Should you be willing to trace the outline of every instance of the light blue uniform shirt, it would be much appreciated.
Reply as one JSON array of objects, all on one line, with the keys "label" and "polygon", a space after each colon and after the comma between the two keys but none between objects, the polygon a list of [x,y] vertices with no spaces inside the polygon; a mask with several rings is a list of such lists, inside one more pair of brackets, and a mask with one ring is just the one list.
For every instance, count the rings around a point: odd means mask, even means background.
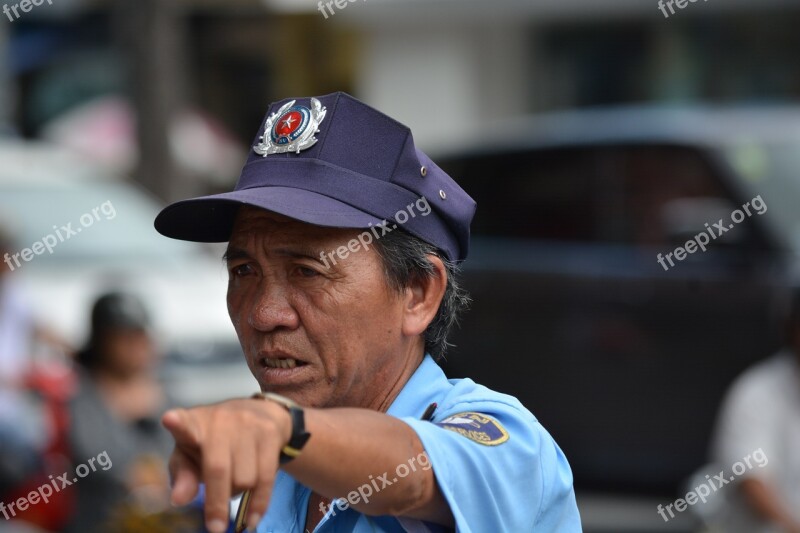
[{"label": "light blue uniform shirt", "polygon": [[[383,478],[389,482],[409,474],[409,468],[432,467],[441,490],[455,518],[456,531],[466,533],[581,532],[581,525],[573,489],[572,474],[566,458],[552,438],[531,413],[516,398],[495,392],[475,383],[471,379],[449,380],[431,357],[427,356],[389,408],[388,413],[406,422],[417,432],[431,463],[411,459]],[[258,533],[304,533],[306,513],[311,491],[282,470],[278,472],[269,510],[257,528]],[[443,527],[417,520],[390,516],[370,517],[344,506],[332,505],[316,529],[318,533],[431,532],[449,531]],[[381,473],[376,473],[361,486],[382,489]],[[433,401],[439,404],[430,422],[419,419]]]}]

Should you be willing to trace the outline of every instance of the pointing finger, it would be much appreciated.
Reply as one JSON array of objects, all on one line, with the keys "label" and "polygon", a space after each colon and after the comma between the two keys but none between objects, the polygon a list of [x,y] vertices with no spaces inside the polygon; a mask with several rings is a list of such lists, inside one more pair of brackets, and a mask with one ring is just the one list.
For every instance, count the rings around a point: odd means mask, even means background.
[{"label": "pointing finger", "polygon": [[199,430],[194,419],[189,411],[182,409],[173,409],[166,412],[162,417],[162,424],[173,436],[177,445],[189,445],[193,447],[199,445]]}]

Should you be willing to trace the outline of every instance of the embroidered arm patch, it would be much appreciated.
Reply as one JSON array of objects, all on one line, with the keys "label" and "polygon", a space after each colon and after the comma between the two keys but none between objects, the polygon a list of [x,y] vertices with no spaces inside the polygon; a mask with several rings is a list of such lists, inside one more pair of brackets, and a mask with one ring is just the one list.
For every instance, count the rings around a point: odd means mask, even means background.
[{"label": "embroidered arm patch", "polygon": [[445,429],[456,432],[469,439],[480,444],[491,446],[499,445],[505,442],[509,439],[509,434],[501,424],[495,420],[478,413],[472,412],[464,412],[449,416],[434,424]]}]

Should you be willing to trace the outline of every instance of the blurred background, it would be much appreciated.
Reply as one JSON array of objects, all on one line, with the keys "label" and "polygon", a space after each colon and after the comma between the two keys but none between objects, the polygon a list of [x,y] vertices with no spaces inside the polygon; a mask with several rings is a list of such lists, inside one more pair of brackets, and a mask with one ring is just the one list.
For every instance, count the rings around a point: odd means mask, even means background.
[{"label": "blurred background", "polygon": [[[191,516],[165,511],[164,445],[157,418],[168,405],[189,405],[249,394],[257,387],[244,364],[225,306],[226,275],[219,247],[171,241],[156,234],[152,222],[160,207],[170,200],[231,189],[270,101],[344,90],[412,127],[417,145],[434,157],[478,202],[473,247],[463,275],[475,301],[458,334],[445,370],[519,397],[554,435],[572,464],[585,532],[726,531],[714,521],[719,503],[698,504],[666,521],[655,510],[686,494],[692,475],[717,474],[711,449],[718,410],[737,375],[781,349],[796,276],[800,231],[800,111],[799,0],[711,0],[661,8],[656,0],[342,0],[330,6],[308,0],[41,0],[40,5],[7,0],[0,21],[0,253],[9,254],[0,265],[0,448],[0,501],[7,501],[106,450],[116,466],[93,473],[55,503],[33,506],[14,520],[0,520],[0,531],[195,531]],[[758,196],[764,205],[700,251],[666,269],[656,260]]]}]

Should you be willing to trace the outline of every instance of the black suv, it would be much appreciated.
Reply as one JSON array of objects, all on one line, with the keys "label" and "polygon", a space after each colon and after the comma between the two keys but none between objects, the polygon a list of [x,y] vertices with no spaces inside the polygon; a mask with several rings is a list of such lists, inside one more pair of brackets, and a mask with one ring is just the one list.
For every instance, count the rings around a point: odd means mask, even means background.
[{"label": "black suv", "polygon": [[[517,396],[553,434],[570,459],[578,492],[647,495],[671,503],[690,474],[705,462],[716,413],[724,391],[739,372],[779,348],[800,220],[800,174],[800,109],[674,109],[630,108],[571,112],[532,117],[481,135],[480,141],[439,155],[440,164],[478,201],[471,254],[464,266],[464,280],[475,301],[464,318],[445,368],[452,377],[468,376],[490,387]],[[686,243],[705,241],[704,250]],[[653,508],[653,525],[662,521]]]}]

